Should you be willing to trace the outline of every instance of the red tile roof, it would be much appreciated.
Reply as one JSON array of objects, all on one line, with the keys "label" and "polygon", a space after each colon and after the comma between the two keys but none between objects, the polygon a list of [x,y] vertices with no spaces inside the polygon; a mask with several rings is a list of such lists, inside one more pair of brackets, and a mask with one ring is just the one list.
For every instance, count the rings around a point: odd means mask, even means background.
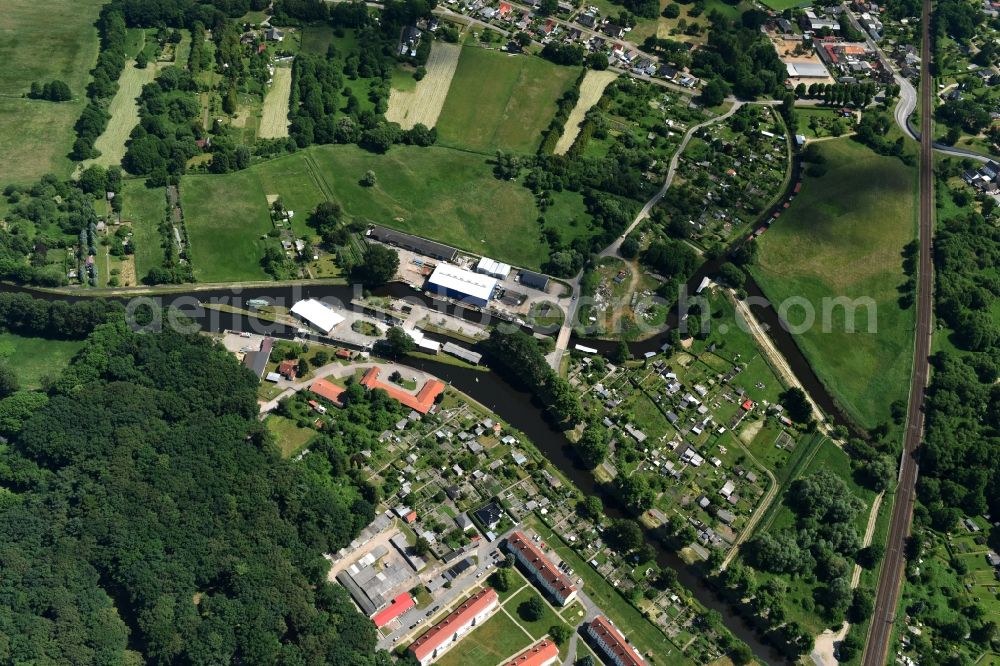
[{"label": "red tile roof", "polygon": [[285,377],[292,378],[296,378],[298,364],[296,360],[282,360],[278,366],[278,373]]},{"label": "red tile roof", "polygon": [[377,628],[381,628],[411,608],[415,607],[415,601],[408,593],[404,592],[392,600],[388,606],[373,616],[372,619]]},{"label": "red tile roof", "polygon": [[550,640],[544,639],[520,654],[512,660],[506,663],[505,666],[546,666],[556,660],[558,660],[559,654],[558,647]]},{"label": "red tile roof", "polygon": [[435,379],[428,380],[416,395],[411,394],[395,386],[379,381],[378,377],[381,369],[377,367],[372,367],[365,374],[360,383],[370,389],[380,389],[386,391],[390,397],[404,405],[422,414],[426,414],[430,409],[438,395],[444,391],[445,383]]},{"label": "red tile roof", "polygon": [[553,588],[559,591],[564,599],[576,590],[569,578],[558,570],[538,547],[523,533],[515,530],[508,538],[507,543],[509,548],[522,554],[528,564],[539,578],[544,580]]},{"label": "red tile roof", "polygon": [[451,640],[453,633],[452,628],[461,626],[493,604],[498,603],[498,594],[491,588],[486,588],[466,599],[461,606],[450,614],[443,620],[435,625],[409,646],[408,650],[416,657],[418,661],[422,661],[445,643]]},{"label": "red tile roof", "polygon": [[339,406],[343,406],[340,400],[341,395],[345,392],[344,388],[340,387],[325,379],[318,379],[308,388],[315,394]]},{"label": "red tile roof", "polygon": [[590,630],[599,636],[610,649],[610,653],[615,657],[618,663],[624,666],[645,666],[646,662],[642,658],[627,642],[623,635],[603,616],[597,616],[590,624]]}]

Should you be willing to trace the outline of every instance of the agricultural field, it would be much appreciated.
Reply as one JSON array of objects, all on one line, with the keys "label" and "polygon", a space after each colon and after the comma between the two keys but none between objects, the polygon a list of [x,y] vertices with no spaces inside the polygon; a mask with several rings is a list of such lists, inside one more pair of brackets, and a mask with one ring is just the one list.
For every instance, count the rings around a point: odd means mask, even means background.
[{"label": "agricultural field", "polygon": [[265,243],[262,238],[273,228],[265,199],[255,172],[251,169],[223,176],[205,175],[189,175],[184,177],[180,187],[181,203],[190,242],[191,261],[196,279],[205,282],[212,282],[271,279],[261,265]]},{"label": "agricultural field", "polygon": [[291,67],[277,67],[274,72],[272,85],[264,100],[261,118],[257,136],[264,139],[284,138],[288,136],[288,109],[292,78]]},{"label": "agricultural field", "polygon": [[73,357],[84,345],[84,341],[80,340],[65,341],[34,337],[26,337],[10,333],[0,333],[0,362],[14,370],[21,388],[30,389],[42,388],[44,377],[57,377]]},{"label": "agricultural field", "polygon": [[556,101],[571,85],[581,71],[576,68],[558,66],[536,57],[520,55],[516,56],[475,47],[464,47],[449,92],[439,116],[437,125],[440,144],[490,154],[499,149],[533,154],[539,144],[541,132],[548,126],[556,111]]},{"label": "agricultural field", "polygon": [[164,187],[148,188],[144,179],[125,180],[123,193],[122,220],[131,225],[133,237],[135,265],[137,277],[141,280],[152,268],[162,266],[165,258],[162,237],[158,226],[165,220],[167,200]]},{"label": "agricultural field", "polygon": [[[759,241],[760,257],[752,272],[769,299],[777,305],[792,297],[804,298],[816,310],[816,323],[795,339],[829,391],[859,425],[870,428],[888,419],[890,403],[905,396],[912,360],[913,310],[901,308],[899,286],[905,283],[902,249],[915,238],[917,172],[897,158],[880,156],[853,140],[840,139],[819,143],[828,171],[822,177],[805,176],[801,194]],[[847,331],[845,307],[833,308],[827,327],[822,325],[824,298],[872,299],[877,310],[870,322],[868,307],[857,307],[853,333]],[[794,324],[802,322],[802,307],[794,307],[788,312]]]},{"label": "agricultural field", "polygon": [[419,123],[429,127],[436,125],[457,68],[462,51],[462,46],[441,41],[435,41],[432,46],[426,65],[427,73],[421,81],[417,82],[409,75],[409,80],[415,84],[412,90],[400,90],[396,88],[394,76],[394,86],[390,93],[388,110],[385,115],[387,120],[399,123],[403,129],[409,129]]},{"label": "agricultural field", "polygon": [[[73,166],[67,156],[75,139],[74,125],[86,103],[85,90],[98,53],[98,35],[94,25],[103,0],[54,0],[45,4],[24,0],[8,0],[0,13],[0,62],[5,63],[0,73],[0,116],[5,120],[0,126],[0,162],[3,166],[1,179],[3,183],[28,184],[47,172],[67,178]],[[45,82],[60,79],[68,84],[73,95],[73,101],[59,103],[21,98],[33,81]]]},{"label": "agricultural field", "polygon": [[565,154],[572,145],[580,131],[580,125],[587,113],[602,97],[607,86],[617,77],[617,73],[609,70],[600,71],[594,70],[588,70],[580,86],[580,96],[566,122],[563,133],[555,147],[554,153],[560,155]]},{"label": "agricultural field", "polygon": [[156,64],[151,62],[145,69],[136,68],[134,59],[126,63],[118,82],[119,87],[107,110],[111,117],[105,130],[95,141],[95,148],[101,153],[98,157],[83,163],[84,167],[95,164],[107,167],[120,164],[126,152],[126,142],[131,132],[139,121],[139,111],[137,99],[144,85],[153,81],[156,74]]}]

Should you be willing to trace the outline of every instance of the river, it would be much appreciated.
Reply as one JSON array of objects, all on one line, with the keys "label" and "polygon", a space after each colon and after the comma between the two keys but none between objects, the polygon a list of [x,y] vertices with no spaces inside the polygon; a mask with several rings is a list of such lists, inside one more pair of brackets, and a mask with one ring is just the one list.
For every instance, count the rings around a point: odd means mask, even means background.
[{"label": "river", "polygon": [[[438,376],[493,411],[532,440],[545,456],[585,494],[601,496],[610,517],[625,517],[617,497],[608,487],[597,484],[590,472],[580,466],[573,454],[571,445],[562,432],[552,427],[542,416],[543,412],[531,394],[509,384],[496,374],[468,369],[428,359],[409,358],[407,364]],[[288,306],[298,298],[317,298],[338,299],[347,305],[355,294],[349,287],[330,285],[311,285],[298,288],[280,286],[257,288],[243,294],[227,289],[156,295],[157,304],[178,306],[205,331],[250,330],[284,338],[293,338],[297,330],[278,324],[262,324],[240,315],[197,307],[198,302],[231,304],[234,298],[265,298]],[[782,659],[771,647],[763,643],[749,625],[710,590],[697,572],[674,553],[665,549],[654,539],[648,538],[657,553],[658,563],[676,571],[680,582],[701,604],[720,613],[724,624],[735,636],[747,644],[758,657],[778,664]],[[56,294],[0,284],[0,291],[25,292],[39,298],[77,300],[86,296]],[[393,285],[377,292],[382,295],[415,297],[430,301],[402,285]],[[658,348],[662,343],[658,338],[631,344],[634,355]],[[603,347],[611,343],[589,342]],[[473,318],[479,314],[469,312],[466,317]]]}]

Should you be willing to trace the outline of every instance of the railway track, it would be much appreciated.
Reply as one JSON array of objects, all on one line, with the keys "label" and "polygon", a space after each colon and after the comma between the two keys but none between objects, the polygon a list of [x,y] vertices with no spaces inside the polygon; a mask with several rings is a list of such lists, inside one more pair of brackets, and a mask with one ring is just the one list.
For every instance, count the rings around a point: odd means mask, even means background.
[{"label": "railway track", "polygon": [[921,112],[919,192],[919,261],[916,312],[916,330],[913,367],[908,403],[908,411],[898,483],[895,495],[884,561],[881,568],[872,618],[862,660],[863,666],[882,666],[886,663],[895,620],[905,563],[906,539],[910,532],[918,471],[917,452],[922,437],[924,420],[923,406],[928,375],[933,322],[932,307],[933,275],[931,254],[934,210],[933,181],[933,130],[932,123],[934,86],[931,71],[931,51],[930,28],[931,0],[924,0],[922,12],[922,64],[920,94]]}]

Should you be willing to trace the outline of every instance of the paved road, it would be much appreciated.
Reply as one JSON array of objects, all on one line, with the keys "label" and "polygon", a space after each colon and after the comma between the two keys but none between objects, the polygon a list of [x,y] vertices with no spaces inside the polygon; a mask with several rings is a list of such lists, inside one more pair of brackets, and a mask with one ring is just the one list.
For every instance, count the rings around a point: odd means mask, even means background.
[{"label": "paved road", "polygon": [[[871,50],[877,53],[884,64],[893,74],[895,82],[900,86],[900,96],[894,111],[894,117],[897,124],[909,138],[919,141],[921,137],[921,132],[915,129],[909,121],[917,105],[917,92],[911,82],[897,71],[878,43],[872,40],[868,34],[861,26],[853,12],[845,3],[844,8],[847,15],[854,27],[866,36],[866,42]],[[955,157],[974,159],[986,163],[990,158],[979,153],[934,142],[933,149],[943,154]],[[927,87],[933,91],[933,82],[927,79],[931,85]],[[921,77],[922,81],[926,75],[922,71]],[[929,53],[924,49],[922,53]]]},{"label": "paved road", "polygon": [[923,406],[928,375],[933,320],[932,305],[932,273],[931,250],[933,230],[933,148],[931,123],[933,84],[930,71],[930,22],[931,0],[924,0],[922,16],[921,128],[919,241],[920,245],[915,346],[905,434],[898,484],[893,504],[885,557],[880,574],[872,619],[862,661],[863,666],[882,666],[886,663],[905,565],[905,542],[910,530],[918,467],[916,456],[923,430]]}]

